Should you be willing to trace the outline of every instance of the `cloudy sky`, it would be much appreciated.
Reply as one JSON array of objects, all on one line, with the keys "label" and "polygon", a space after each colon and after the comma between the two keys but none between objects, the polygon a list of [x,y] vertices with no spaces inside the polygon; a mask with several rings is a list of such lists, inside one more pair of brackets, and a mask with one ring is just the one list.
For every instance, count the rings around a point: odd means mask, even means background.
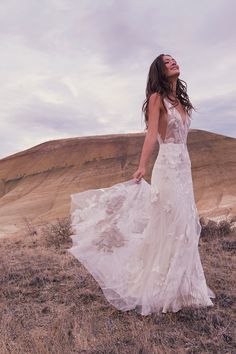
[{"label": "cloudy sky", "polygon": [[141,106],[145,98],[145,88],[148,70],[155,57],[162,53],[171,54],[177,61],[180,66],[181,78],[187,82],[189,97],[199,113],[194,113],[191,127],[236,137],[236,65],[235,19],[236,5],[235,0],[200,0],[196,1],[182,0],[69,0],[0,0],[0,48],[1,52],[0,121],[0,158],[33,146],[47,140],[70,137],[144,131],[144,119],[141,113]]}]

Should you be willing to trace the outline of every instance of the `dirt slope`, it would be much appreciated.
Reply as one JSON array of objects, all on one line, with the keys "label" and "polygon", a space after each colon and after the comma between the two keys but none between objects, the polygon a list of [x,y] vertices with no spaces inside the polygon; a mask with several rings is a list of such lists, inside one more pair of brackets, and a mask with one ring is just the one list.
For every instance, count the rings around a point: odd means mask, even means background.
[{"label": "dirt slope", "polygon": [[[135,133],[133,134],[109,135],[73,138],[45,142],[32,148],[10,156],[0,160],[0,235],[11,234],[16,232],[25,225],[25,218],[36,224],[49,220],[68,215],[70,203],[70,194],[92,188],[106,187],[131,178],[138,164],[144,138],[144,133]],[[191,129],[188,136],[188,147],[192,165],[192,171],[195,197],[199,214],[207,216],[236,215],[236,139],[217,134]],[[150,183],[150,176],[153,164],[158,152],[158,144],[149,163],[148,175],[144,178]]]}]

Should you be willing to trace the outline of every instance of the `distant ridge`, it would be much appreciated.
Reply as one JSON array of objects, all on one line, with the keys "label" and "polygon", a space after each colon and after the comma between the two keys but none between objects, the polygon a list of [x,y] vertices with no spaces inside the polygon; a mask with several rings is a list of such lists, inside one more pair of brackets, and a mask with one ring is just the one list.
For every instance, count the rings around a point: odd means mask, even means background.
[{"label": "distant ridge", "polygon": [[[11,155],[0,160],[0,235],[11,234],[19,231],[24,226],[24,217],[36,224],[45,221],[68,215],[70,203],[70,194],[92,188],[108,187],[116,183],[132,178],[133,173],[137,167],[140,156],[145,133],[131,133],[127,134],[115,134],[52,140],[35,146],[29,149]],[[195,129],[190,129],[188,137],[188,148],[191,160],[195,199],[200,216],[236,215],[236,139],[222,135]],[[158,145],[152,156],[145,179],[150,183],[150,178],[152,167],[158,152]]]}]

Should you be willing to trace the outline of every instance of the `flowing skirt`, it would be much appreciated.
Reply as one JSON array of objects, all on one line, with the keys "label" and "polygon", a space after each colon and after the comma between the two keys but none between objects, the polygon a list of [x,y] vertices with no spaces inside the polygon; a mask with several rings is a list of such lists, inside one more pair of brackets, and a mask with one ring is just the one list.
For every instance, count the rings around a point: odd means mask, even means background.
[{"label": "flowing skirt", "polygon": [[133,179],[105,188],[89,190],[71,195],[71,213],[73,232],[72,239],[73,245],[68,251],[72,254],[82,263],[98,282],[107,300],[116,308],[122,311],[134,309],[139,313],[145,316],[154,312],[176,312],[187,306],[201,307],[214,305],[209,297],[214,297],[214,293],[207,286],[198,250],[198,245],[201,228],[194,198],[191,169],[191,163],[186,144],[167,143],[160,145],[159,152],[153,167],[150,185],[142,178],[138,184]]}]

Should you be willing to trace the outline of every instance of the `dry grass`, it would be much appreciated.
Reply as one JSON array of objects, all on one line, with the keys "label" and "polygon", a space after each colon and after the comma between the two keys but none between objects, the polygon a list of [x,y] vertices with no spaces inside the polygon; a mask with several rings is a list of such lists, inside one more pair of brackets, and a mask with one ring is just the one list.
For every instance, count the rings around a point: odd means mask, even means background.
[{"label": "dry grass", "polygon": [[40,232],[30,233],[23,237],[11,239],[7,238],[1,240],[0,251],[1,262],[0,269],[0,308],[1,312],[0,323],[0,354],[68,354],[72,353],[89,354],[108,354],[203,353],[236,353],[235,330],[234,325],[236,320],[235,309],[236,300],[235,289],[235,231],[228,234],[216,232],[215,236],[205,234],[201,237],[199,248],[208,284],[216,292],[215,306],[211,308],[193,309],[182,310],[175,314],[154,314],[144,317],[133,311],[124,312],[118,311],[107,302],[97,283],[81,264],[65,250],[71,246],[67,228],[67,236],[62,236],[61,241],[55,240],[55,234],[48,244]]}]

